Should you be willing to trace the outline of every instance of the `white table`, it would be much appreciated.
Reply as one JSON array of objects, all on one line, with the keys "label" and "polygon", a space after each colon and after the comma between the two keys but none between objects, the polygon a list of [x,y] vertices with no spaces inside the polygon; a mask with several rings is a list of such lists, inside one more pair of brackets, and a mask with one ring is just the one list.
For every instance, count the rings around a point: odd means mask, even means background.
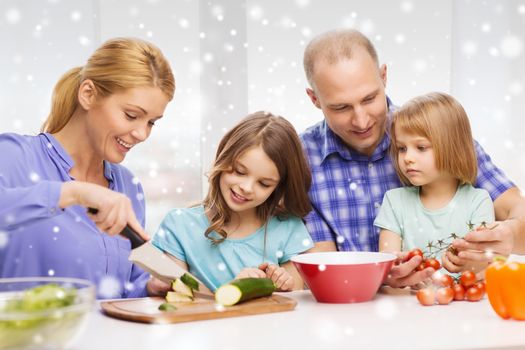
[{"label": "white table", "polygon": [[494,313],[486,297],[480,302],[454,302],[446,306],[423,307],[417,301],[415,296],[407,291],[397,292],[390,290],[383,290],[370,302],[354,304],[318,304],[308,290],[282,294],[299,301],[294,311],[222,319],[173,324],[156,325],[136,323],[114,319],[104,315],[97,308],[92,311],[87,327],[73,347],[77,350],[112,349],[124,350],[205,349],[223,350],[274,349],[404,349],[525,349],[525,322],[502,320]]}]

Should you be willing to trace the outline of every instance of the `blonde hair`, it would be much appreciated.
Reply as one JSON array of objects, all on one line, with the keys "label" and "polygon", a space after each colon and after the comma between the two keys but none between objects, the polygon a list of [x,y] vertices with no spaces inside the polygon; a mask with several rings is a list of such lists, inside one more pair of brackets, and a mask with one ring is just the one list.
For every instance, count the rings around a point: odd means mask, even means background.
[{"label": "blonde hair", "polygon": [[69,121],[78,105],[77,95],[81,82],[88,79],[93,82],[97,97],[105,97],[134,87],[159,87],[171,101],[175,90],[175,80],[168,61],[157,47],[150,43],[139,39],[131,38],[116,38],[107,41],[94,52],[84,67],[78,67],[71,69],[64,74],[57,83],[53,92],[51,110],[49,115],[42,127],[42,131],[53,133],[60,131]]},{"label": "blonde hair", "polygon": [[[284,218],[290,215],[302,217],[309,213],[311,209],[308,193],[311,182],[310,171],[302,149],[301,143],[294,128],[286,119],[263,111],[259,111],[248,116],[242,120],[222,138],[218,147],[213,167],[209,175],[209,190],[203,202],[210,221],[210,226],[205,233],[206,237],[216,244],[223,242],[228,237],[223,227],[231,220],[231,212],[220,191],[220,182],[221,174],[225,172],[229,173],[233,171],[236,162],[248,149],[254,146],[260,146],[266,154],[274,163],[279,172],[280,180],[276,188],[267,200],[256,208],[258,218],[266,224],[273,215]],[[217,239],[211,235],[213,231],[217,232],[221,237]]]},{"label": "blonde hair", "polygon": [[376,64],[379,70],[379,59],[375,48],[369,39],[359,31],[351,29],[343,29],[326,32],[314,38],[307,46],[304,53],[303,63],[306,77],[311,87],[314,88],[313,80],[313,76],[315,68],[315,63],[319,61],[324,61],[331,65],[336,63],[342,59],[352,59],[356,48],[364,48]]},{"label": "blonde hair", "polygon": [[433,92],[412,99],[406,103],[398,110],[394,114],[390,132],[391,136],[391,157],[398,176],[405,185],[411,185],[409,179],[404,176],[399,167],[395,128],[397,127],[409,133],[427,138],[432,145],[437,169],[453,176],[459,180],[461,184],[474,184],[477,176],[477,161],[471,129],[467,114],[459,102],[447,93]]}]

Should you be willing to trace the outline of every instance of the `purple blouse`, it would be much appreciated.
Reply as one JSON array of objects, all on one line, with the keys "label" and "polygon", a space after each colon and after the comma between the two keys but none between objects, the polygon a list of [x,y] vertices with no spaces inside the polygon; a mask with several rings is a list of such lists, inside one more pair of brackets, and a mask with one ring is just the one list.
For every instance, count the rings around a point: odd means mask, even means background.
[{"label": "purple blouse", "polygon": [[[62,182],[74,180],[69,173],[75,163],[56,139],[51,134],[43,133],[36,136],[23,136],[15,134],[0,134],[0,277],[17,277],[48,276],[81,278],[93,281],[97,286],[97,298],[121,298],[146,296],[145,284],[150,276],[127,259],[130,253],[130,241],[120,236],[110,236],[99,231],[86,214],[86,207],[72,206],[62,210],[58,205]],[[109,183],[110,189],[127,195],[130,199],[139,222],[144,226],[145,206],[142,187],[130,171],[121,165],[104,162],[104,174]]]}]

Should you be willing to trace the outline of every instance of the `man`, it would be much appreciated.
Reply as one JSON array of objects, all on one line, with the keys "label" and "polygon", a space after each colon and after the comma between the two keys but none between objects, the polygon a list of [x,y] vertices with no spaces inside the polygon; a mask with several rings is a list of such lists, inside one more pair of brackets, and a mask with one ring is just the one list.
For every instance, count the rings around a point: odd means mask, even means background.
[{"label": "man", "polygon": [[[306,48],[304,56],[304,68],[310,87],[306,91],[313,104],[323,112],[325,119],[304,132],[301,136],[312,172],[312,185],[309,195],[314,210],[306,217],[307,228],[316,243],[314,251],[350,250],[378,251],[378,230],[372,225],[386,191],[401,185],[388,154],[390,140],[387,133],[390,119],[395,107],[386,95],[387,67],[379,64],[377,53],[369,39],[356,30],[344,30],[325,33],[313,39]],[[480,261],[489,260],[493,254],[525,253],[525,226],[525,202],[518,189],[492,162],[477,143],[478,169],[477,187],[485,188],[494,200],[496,219],[502,221],[492,230],[467,233],[464,240],[455,240],[454,245],[460,252],[455,263],[461,265],[468,259]],[[430,268],[414,273],[414,269],[421,261],[421,257],[414,257],[406,263],[395,267],[386,283],[396,287],[414,285],[430,276],[434,271]]]}]

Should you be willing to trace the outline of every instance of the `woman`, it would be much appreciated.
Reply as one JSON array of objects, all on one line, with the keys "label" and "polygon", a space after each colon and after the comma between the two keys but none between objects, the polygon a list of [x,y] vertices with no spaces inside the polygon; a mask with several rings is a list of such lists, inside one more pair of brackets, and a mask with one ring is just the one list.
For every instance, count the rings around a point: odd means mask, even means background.
[{"label": "woman", "polygon": [[[136,39],[119,38],[108,41],[95,51],[84,66],[70,69],[55,86],[50,113],[42,128],[43,133],[36,136],[23,136],[15,134],[0,134],[0,229],[7,238],[7,243],[0,250],[0,277],[43,276],[77,277],[91,280],[98,285],[98,296],[103,298],[136,297],[161,293],[166,286],[149,280],[149,275],[128,261],[131,242],[118,234],[128,224],[144,238],[149,239],[142,228],[145,220],[143,192],[141,185],[129,170],[119,164],[134,146],[147,139],[155,122],[162,117],[167,104],[174,97],[175,81],[169,64],[159,49],[147,42]],[[97,208],[97,214],[88,214],[85,208]]]}]

